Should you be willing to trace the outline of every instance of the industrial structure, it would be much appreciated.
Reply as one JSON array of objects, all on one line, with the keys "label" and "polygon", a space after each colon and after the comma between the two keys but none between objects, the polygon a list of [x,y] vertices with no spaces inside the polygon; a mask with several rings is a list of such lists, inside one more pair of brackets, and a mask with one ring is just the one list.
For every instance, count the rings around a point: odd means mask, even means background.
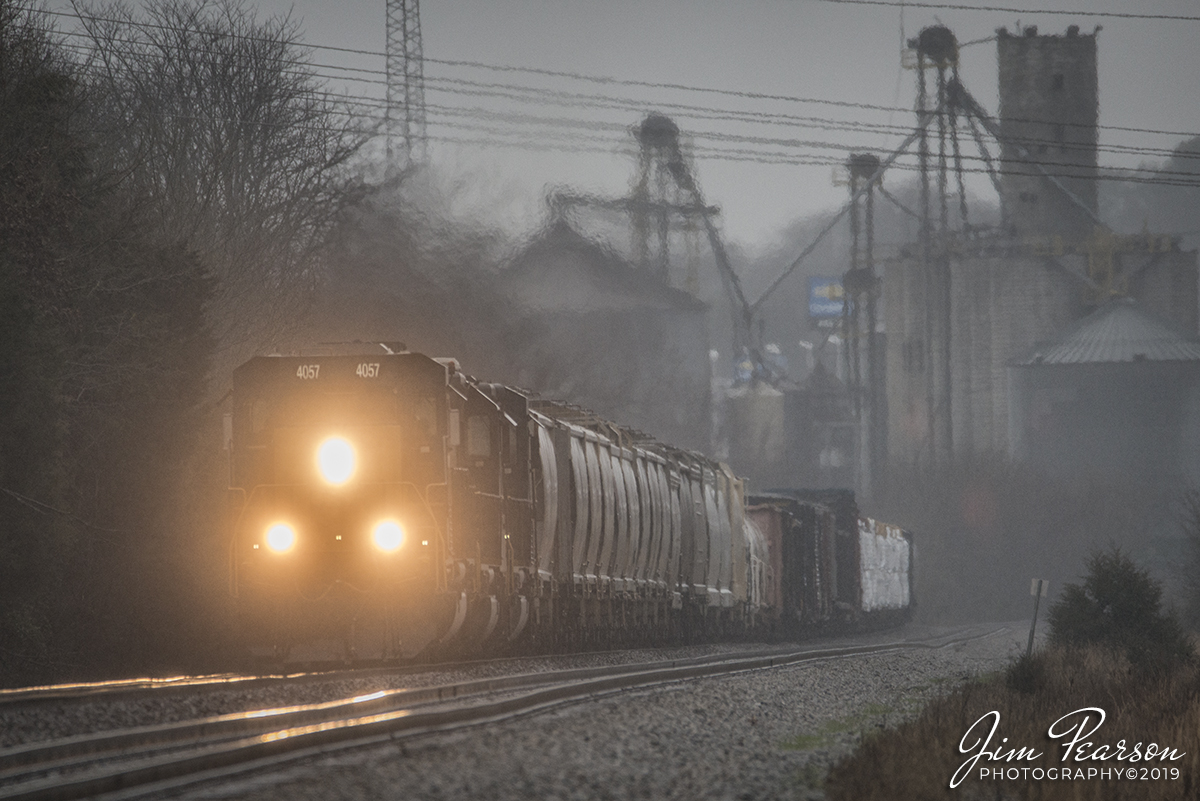
[{"label": "industrial structure", "polygon": [[[722,452],[717,442],[735,439],[723,434],[726,418],[738,418],[740,395],[731,401],[716,378],[729,371],[712,357],[719,342],[728,357],[741,355],[760,368],[751,372],[763,379],[767,363],[736,270],[732,267],[717,225],[718,208],[706,204],[675,123],[663,114],[650,113],[630,130],[640,149],[628,197],[604,197],[556,190],[548,194],[549,221],[507,264],[501,275],[502,289],[512,303],[514,364],[507,369],[517,382],[548,395],[566,397],[658,436],[704,452]],[[760,439],[778,450],[782,441],[768,425]],[[739,425],[740,440],[754,438]],[[604,226],[616,216],[617,228]],[[628,250],[619,246],[628,233]]]},{"label": "industrial structure", "polygon": [[[849,225],[847,267],[840,281],[839,381],[828,375],[733,392],[730,408],[741,443],[738,467],[785,484],[799,474],[834,477],[827,468],[848,469],[854,489],[869,499],[887,467],[940,466],[980,456],[1036,457],[1043,465],[1059,462],[1028,446],[1029,413],[1040,401],[1015,397],[1022,376],[1037,386],[1042,372],[1017,372],[1034,348],[1054,341],[1090,314],[1116,301],[1138,304],[1130,314],[1162,318],[1182,343],[1194,340],[1197,329],[1197,253],[1181,251],[1178,238],[1157,235],[1117,236],[1097,215],[1098,86],[1095,33],[1083,34],[1073,25],[1062,35],[1040,35],[1033,26],[1015,35],[997,30],[1001,108],[997,121],[975,99],[959,75],[958,42],[948,27],[926,27],[909,44],[917,80],[916,124],[903,144],[884,157],[856,152],[846,162],[850,201],[748,309],[759,316],[764,301],[844,218]],[[1199,393],[1186,371],[1174,375],[1170,413],[1154,404],[1126,404],[1131,431],[1164,427],[1173,438],[1200,431],[1184,424]],[[882,195],[919,220],[918,236],[885,258],[875,252],[875,194]],[[916,151],[918,207],[913,212],[882,189],[881,177],[910,147]],[[980,164],[998,193],[999,221],[985,225],[969,205],[965,177]],[[819,459],[801,464],[780,454],[801,452],[799,431],[826,444]],[[768,446],[763,431],[777,431],[787,446]],[[844,411],[850,408],[854,433],[847,449]],[[817,408],[824,409],[819,432],[812,416]],[[1173,460],[1171,470],[1181,476],[1185,461]],[[1119,448],[1109,456],[1121,463]]]},{"label": "industrial structure", "polygon": [[[732,338],[734,356],[745,351],[760,365],[765,364],[761,344],[751,325],[753,311],[745,296],[737,271],[733,268],[716,222],[720,209],[706,204],[688,158],[681,145],[679,128],[670,118],[658,113],[650,113],[632,131],[639,144],[638,170],[630,197],[604,198],[560,192],[551,193],[547,199],[553,218],[563,217],[570,208],[606,209],[628,215],[632,237],[633,261],[644,271],[654,275],[661,284],[680,288],[697,297],[701,296],[696,236],[698,227],[703,229],[722,289]],[[672,266],[670,242],[672,230],[680,230],[686,235],[687,261],[686,273],[683,277]]]},{"label": "industrial structure", "polygon": [[1012,453],[1020,461],[1051,475],[1068,476],[1094,474],[1164,486],[1184,476],[1193,481],[1200,476],[1200,451],[1194,445],[1200,441],[1200,340],[1150,313],[1128,297],[1106,303],[1057,337],[1014,363],[1010,371]]},{"label": "industrial structure", "polygon": [[687,292],[662,283],[654,274],[638,267],[614,249],[576,230],[564,218],[556,218],[511,258],[500,276],[500,288],[513,315],[506,348],[512,352],[513,364],[506,368],[514,381],[550,397],[564,397],[609,418],[620,416],[632,427],[695,450],[709,451],[711,411],[710,369],[706,305]]},{"label": "industrial structure", "polygon": [[[1096,215],[1098,166],[1097,159],[1099,96],[1096,34],[1082,35],[1076,26],[1069,26],[1065,36],[1038,35],[1036,27],[1027,28],[1021,35],[1010,35],[1005,28],[997,32],[999,78],[1001,157],[1002,166],[1001,199],[1006,219],[1017,232],[1026,236],[1061,237],[1064,241],[1085,242],[1100,222]],[[1037,169],[1042,165],[1058,179],[1059,186],[1052,185]]]},{"label": "industrial structure", "polygon": [[[1064,35],[1039,35],[1035,27],[1014,35],[1001,28],[997,33],[1001,106],[998,124],[987,115],[957,77],[957,48],[946,28],[926,28],[917,41],[919,97],[917,113],[935,115],[936,147],[921,142],[922,235],[885,264],[883,279],[887,344],[888,455],[893,464],[938,464],[985,453],[1017,454],[1015,431],[1025,425],[1013,404],[1012,366],[1040,344],[1050,342],[1082,318],[1115,298],[1134,298],[1144,310],[1167,319],[1186,335],[1197,330],[1197,273],[1195,252],[1181,252],[1176,239],[1151,235],[1117,237],[1098,218],[1096,206],[1098,95],[1095,34],[1082,34],[1072,25]],[[991,170],[1000,197],[1002,225],[997,229],[973,226],[968,215],[956,132],[960,115],[977,135],[979,126],[1000,142],[999,168]],[[925,101],[926,70],[936,70],[936,102]],[[951,173],[958,175],[958,211],[952,212]],[[982,159],[992,168],[990,155],[981,141]]]},{"label": "industrial structure", "polygon": [[874,204],[880,161],[873,153],[852,154],[847,163],[850,193],[849,223],[851,232],[849,267],[842,280],[843,296],[842,329],[846,345],[845,351],[847,388],[859,432],[856,463],[857,469],[854,485],[869,497],[875,479],[882,471],[886,456],[886,394],[884,390],[884,337],[880,330],[877,309],[881,291],[881,283],[875,268],[874,239]]},{"label": "industrial structure", "polygon": [[[1097,208],[1099,98],[1095,36],[1072,26],[1059,36],[997,30],[1000,109],[995,119],[975,99],[959,74],[958,42],[948,27],[926,27],[910,44],[917,85],[916,122],[907,138],[890,154],[855,153],[845,162],[849,201],[751,303],[747,298],[717,228],[718,208],[706,204],[673,120],[653,112],[632,128],[639,154],[629,196],[609,199],[557,190],[549,195],[550,221],[510,263],[501,280],[513,304],[517,344],[513,356],[541,371],[516,377],[518,383],[582,402],[669,439],[724,457],[757,485],[851,485],[868,500],[891,468],[942,466],[981,456],[1003,455],[1050,466],[1061,463],[1030,438],[1043,422],[1046,392],[1058,398],[1072,373],[1035,370],[1032,352],[1066,336],[1086,319],[1159,319],[1182,342],[1194,341],[1198,320],[1196,253],[1181,250],[1178,239],[1149,233],[1120,237],[1102,223]],[[827,315],[825,337],[838,343],[839,365],[789,374],[785,359],[766,347],[764,303],[831,231],[844,225],[850,230],[838,292],[840,315]],[[885,198],[919,221],[916,237],[889,254],[877,252],[875,229],[877,196]],[[881,177],[906,153],[915,154],[918,177],[913,210],[883,189]],[[1000,215],[989,221],[969,204],[965,174],[983,168],[996,191]],[[1183,425],[1200,399],[1184,369],[1169,415],[1172,435],[1194,430]],[[1151,404],[1126,404],[1130,428],[1150,431]],[[604,214],[622,220],[607,241],[587,228]],[[709,356],[731,344],[734,370]],[[628,237],[625,253],[612,240]],[[709,246],[698,254],[701,231]]]}]

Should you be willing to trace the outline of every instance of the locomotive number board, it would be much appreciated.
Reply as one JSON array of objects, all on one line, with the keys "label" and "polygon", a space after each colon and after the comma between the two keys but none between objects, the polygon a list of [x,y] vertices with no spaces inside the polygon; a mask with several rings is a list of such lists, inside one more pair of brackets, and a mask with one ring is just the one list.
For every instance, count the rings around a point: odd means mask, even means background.
[{"label": "locomotive number board", "polygon": [[242,391],[256,392],[256,388],[294,386],[318,386],[335,385],[341,387],[399,382],[431,387],[445,383],[446,367],[434,360],[421,355],[405,353],[381,355],[368,354],[352,355],[267,356],[254,358],[235,370],[235,384]]},{"label": "locomotive number board", "polygon": [[[377,361],[362,361],[353,365],[353,374],[362,379],[375,379],[380,376],[381,362]],[[295,377],[301,380],[318,380],[321,376],[322,362],[311,362],[299,364],[296,368]],[[339,372],[348,365],[343,362],[329,365],[330,369],[326,369],[326,377],[332,377],[331,373],[335,371]]]}]

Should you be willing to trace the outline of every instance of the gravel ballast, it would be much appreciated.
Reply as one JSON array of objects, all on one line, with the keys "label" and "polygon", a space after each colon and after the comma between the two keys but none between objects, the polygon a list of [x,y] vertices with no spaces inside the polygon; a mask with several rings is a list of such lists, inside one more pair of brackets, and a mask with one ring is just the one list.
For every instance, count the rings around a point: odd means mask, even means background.
[{"label": "gravel ballast", "polygon": [[787,799],[823,797],[820,789],[827,767],[850,750],[864,732],[894,724],[917,713],[926,700],[974,677],[1001,669],[1023,649],[1024,635],[1016,625],[989,636],[946,648],[842,658],[765,671],[682,682],[651,690],[629,691],[568,705],[550,712],[454,734],[431,736],[340,752],[237,780],[190,790],[183,797],[191,799],[244,799],[248,801],[281,801],[285,799],[467,799]]}]

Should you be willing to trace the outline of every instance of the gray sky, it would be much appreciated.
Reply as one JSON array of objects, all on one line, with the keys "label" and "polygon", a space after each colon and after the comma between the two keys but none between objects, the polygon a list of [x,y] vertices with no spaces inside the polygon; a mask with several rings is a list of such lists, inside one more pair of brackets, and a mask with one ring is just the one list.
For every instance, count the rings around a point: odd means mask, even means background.
[{"label": "gray sky", "polygon": [[[886,152],[898,145],[913,120],[912,112],[852,108],[806,101],[844,101],[911,110],[915,96],[914,72],[900,67],[901,25],[907,38],[938,20],[954,29],[961,43],[992,36],[997,27],[1036,24],[1042,33],[1060,33],[1073,23],[1086,32],[1103,25],[1099,38],[1101,125],[1200,133],[1200,22],[1105,18],[1040,13],[854,5],[813,0],[645,0],[641,2],[564,0],[425,0],[421,5],[431,163],[447,182],[460,188],[458,208],[522,234],[540,223],[544,187],[561,185],[602,194],[627,193],[634,166],[630,127],[651,109],[671,114],[696,147],[695,170],[708,202],[721,206],[727,239],[752,247],[766,246],[789,220],[841,205],[847,190],[835,183],[831,160],[843,160],[849,147]],[[289,12],[300,19],[317,63],[383,70],[384,0],[258,0],[263,15]],[[1113,0],[959,0],[955,5],[1051,10],[1200,16],[1196,0],[1148,0],[1135,4]],[[993,114],[997,111],[995,43],[985,42],[964,49],[961,73],[965,84]],[[447,61],[474,61],[497,67],[523,67],[640,82],[677,84],[735,92],[780,95],[804,100],[771,100],[707,92],[600,83],[517,71],[450,65]],[[384,96],[381,74],[345,72],[321,65],[330,90],[373,99]],[[1170,149],[1183,137],[1101,129],[1101,144]],[[1101,165],[1133,166],[1161,155],[1101,152]],[[729,117],[731,112],[800,116],[767,124]],[[764,152],[819,164],[761,163]],[[845,129],[848,122],[896,126],[882,132]],[[322,45],[372,51],[376,57],[322,50]],[[912,174],[900,172],[884,180],[892,187]],[[990,197],[986,182],[974,182],[981,196]],[[791,145],[746,139],[801,140]],[[687,112],[668,103],[696,107]]]}]

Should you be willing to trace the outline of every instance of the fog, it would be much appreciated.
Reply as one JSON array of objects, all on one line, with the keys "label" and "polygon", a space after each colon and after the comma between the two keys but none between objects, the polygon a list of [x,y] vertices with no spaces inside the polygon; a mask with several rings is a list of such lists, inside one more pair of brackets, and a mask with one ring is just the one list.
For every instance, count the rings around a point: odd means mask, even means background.
[{"label": "fog", "polygon": [[[468,371],[583,405],[673,443],[728,455],[731,445],[707,426],[732,375],[730,311],[711,252],[695,245],[695,231],[675,230],[670,238],[675,285],[683,288],[691,274],[704,311],[689,310],[685,292],[663,298],[638,278],[628,219],[619,214],[577,211],[563,219],[546,210],[542,227],[519,239],[461,218],[441,218],[448,204],[434,199],[442,190],[415,177],[395,192],[377,194],[349,217],[343,235],[344,255],[334,266],[321,302],[333,338],[402,339],[414,349],[458,356]],[[1090,464],[1079,454],[1057,452],[1054,465],[1024,463],[1003,452],[964,454],[952,465],[915,470],[896,459],[872,496],[859,496],[862,511],[911,529],[918,543],[917,596],[919,618],[930,622],[1019,618],[1029,613],[1028,579],[1047,578],[1056,591],[1079,576],[1088,553],[1115,543],[1167,584],[1167,602],[1185,606],[1180,568],[1186,548],[1179,522],[1181,498],[1191,478],[1148,451],[1139,459],[1117,448]],[[803,313],[809,275],[838,276],[848,268],[849,233],[838,225],[763,309],[765,340],[779,345],[793,381],[803,385],[809,369],[805,342],[831,375],[843,370],[828,329],[816,327]],[[1113,182],[1101,184],[1101,210],[1116,231],[1138,232],[1148,222],[1112,213],[1118,202],[1194,219],[1200,211],[1193,189]],[[875,214],[876,259],[893,262],[917,236],[920,223],[908,212],[920,203],[915,181],[884,182],[897,203],[878,199]],[[829,219],[828,215],[797,221],[780,234],[780,244],[753,260],[735,249],[748,295],[756,296]],[[810,471],[763,473],[760,463],[733,463],[758,489],[819,481]],[[994,227],[1000,219],[997,198],[971,194],[969,201],[974,224]],[[652,331],[635,327],[642,317],[660,322]],[[709,349],[721,352],[716,363],[703,359]],[[423,202],[443,211],[420,211]],[[1108,420],[1119,429],[1132,423]]]},{"label": "fog", "polygon": [[[525,93],[564,93],[581,114],[570,122],[605,138],[600,150],[547,129],[501,130],[502,145],[440,142],[435,127],[428,161],[384,163],[379,110],[360,89],[329,95],[329,68],[304,43],[335,41],[304,17],[263,24],[252,6],[223,5],[203,22],[256,33],[301,67],[281,72],[277,52],[184,48],[194,62],[154,40],[142,7],[101,8],[89,39],[71,18],[27,18],[4,4],[7,108],[2,175],[5,322],[0,457],[4,510],[0,679],[6,682],[220,667],[231,652],[223,491],[229,467],[220,434],[233,367],[254,354],[304,352],[338,342],[403,342],[410,350],[458,359],[466,373],[574,404],[678,446],[728,459],[753,488],[854,487],[863,513],[909,528],[917,544],[917,616],[926,622],[1022,618],[1031,578],[1049,578],[1054,595],[1095,549],[1118,544],[1167,584],[1169,602],[1188,605],[1184,493],[1200,479],[1200,385],[1195,368],[1200,191],[1199,103],[1134,91],[1133,79],[1196,58],[1173,28],[1154,54],[1163,20],[1110,21],[1098,40],[1100,112],[1094,175],[1067,171],[1055,177],[1090,181],[1102,226],[1065,237],[1052,227],[1078,208],[1041,184],[1030,229],[1015,226],[1013,211],[1033,190],[997,194],[978,157],[961,184],[952,165],[932,179],[933,201],[924,198],[915,154],[883,175],[872,195],[870,264],[879,280],[877,330],[883,385],[855,389],[842,321],[809,317],[808,278],[840,279],[865,258],[866,208],[860,205],[858,251],[847,216],[795,265],[850,197],[845,160],[851,146],[885,156],[915,124],[913,71],[897,67],[899,15],[874,16],[830,4],[756,5],[722,41],[731,9],[661,4],[638,25],[588,4],[570,5],[567,22],[591,21],[598,38],[580,52],[578,32],[530,50],[530,68],[648,82],[606,108],[560,73],[547,82],[516,69]],[[466,6],[430,11],[430,62],[452,83],[470,56],[507,70],[526,37],[550,40],[527,4],[492,31]],[[994,29],[1011,21],[966,11],[945,15],[964,41],[960,78],[994,118],[1000,115]],[[679,158],[643,149],[634,131],[657,108],[679,125]],[[755,313],[748,336],[704,224],[706,214]],[[1071,347],[1103,336],[1096,314],[1128,298],[1139,311],[1085,357]],[[704,128],[703,115],[776,118],[771,136]],[[865,42],[884,36],[883,59],[856,64],[847,39],[821,33],[856,26]],[[1036,35],[1013,26],[1013,39],[1064,40],[1073,18],[1053,14]],[[787,31],[804,33],[806,74],[788,78],[779,53],[798,49]],[[692,93],[669,83],[743,94],[698,110]],[[861,409],[869,390],[887,436],[869,441]],[[938,310],[928,252],[941,247],[946,308]],[[523,100],[491,95],[481,116],[526,112]],[[130,56],[127,73],[98,71],[106,47]],[[833,145],[789,134],[800,124],[824,125]],[[216,79],[255,64],[276,81]],[[822,117],[795,114],[799,95],[819,99]],[[908,37],[938,20],[910,15],[903,22]],[[535,155],[491,160],[518,140]],[[760,53],[746,43],[776,21]],[[1144,361],[1163,364],[1163,375],[1133,372]],[[683,54],[703,44],[711,58],[688,62]],[[1031,144],[1070,149],[1052,133]],[[573,204],[548,202],[555,193],[585,199]],[[48,79],[58,93],[24,91]],[[1129,345],[1134,328],[1154,335]],[[1034,184],[1046,176],[1012,170]],[[963,152],[976,146],[962,127]]]}]

